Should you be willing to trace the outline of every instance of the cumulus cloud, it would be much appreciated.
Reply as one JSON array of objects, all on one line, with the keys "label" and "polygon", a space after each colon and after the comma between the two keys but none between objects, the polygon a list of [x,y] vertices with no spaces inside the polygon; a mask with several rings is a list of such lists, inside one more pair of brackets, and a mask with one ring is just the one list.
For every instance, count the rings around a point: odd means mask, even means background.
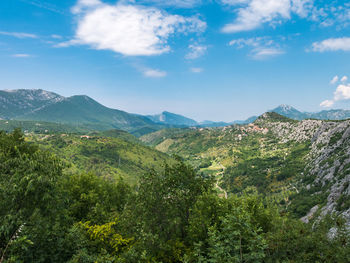
[{"label": "cumulus cloud", "polygon": [[254,38],[242,38],[231,40],[229,43],[230,46],[234,46],[238,49],[241,49],[245,47],[250,47],[251,49],[249,56],[253,58],[254,59],[259,60],[266,59],[270,57],[281,55],[285,53],[283,49],[273,40],[268,37],[258,37]]},{"label": "cumulus cloud", "polygon": [[145,77],[156,78],[161,78],[167,76],[167,73],[164,71],[156,69],[145,68],[144,70],[143,68],[143,72],[142,72]]},{"label": "cumulus cloud", "polygon": [[240,5],[241,7],[237,8],[237,18],[233,23],[227,24],[223,27],[222,31],[226,33],[233,33],[252,30],[257,28],[264,23],[268,23],[274,25],[280,23],[284,20],[287,20],[291,18],[291,14],[294,13],[304,18],[310,11],[312,7],[312,0],[222,0],[223,3],[234,6]]},{"label": "cumulus cloud", "polygon": [[337,75],[335,76],[334,76],[330,82],[331,85],[332,83],[332,85],[337,83],[339,81],[339,77]]},{"label": "cumulus cloud", "polygon": [[21,39],[28,38],[33,38],[31,39],[38,38],[38,36],[34,34],[25,33],[19,32],[10,32],[0,31],[0,35],[10,36],[13,37]]},{"label": "cumulus cloud", "polygon": [[199,73],[203,72],[203,68],[193,67],[189,69],[191,70],[190,71],[193,73]]},{"label": "cumulus cloud", "polygon": [[334,94],[334,101],[346,100],[350,99],[350,84],[342,84],[338,86]]},{"label": "cumulus cloud", "polygon": [[190,52],[185,56],[185,58],[190,60],[199,58],[200,57],[204,55],[207,51],[208,47],[203,45],[196,45],[190,44],[192,45],[189,45]]},{"label": "cumulus cloud", "polygon": [[312,45],[312,50],[316,52],[335,51],[350,51],[350,37],[344,37],[342,38],[331,38],[324,40],[320,42],[314,42]]},{"label": "cumulus cloud", "polygon": [[57,46],[62,47],[83,44],[99,50],[110,50],[128,56],[147,56],[163,54],[171,50],[168,41],[169,37],[177,33],[181,33],[185,34],[193,32],[203,32],[206,28],[206,23],[202,21],[197,17],[186,17],[178,15],[171,15],[157,8],[144,6],[127,4],[120,2],[115,5],[106,4],[98,0],[81,0],[72,8],[72,12],[77,16],[77,27],[74,39],[68,42],[62,43]]},{"label": "cumulus cloud", "polygon": [[[320,106],[325,107],[329,107],[333,106],[335,102],[339,101],[348,100],[350,99],[350,84],[346,84],[344,83],[339,85],[338,85],[333,95],[333,99],[329,100],[326,100],[321,103]],[[345,79],[344,82],[346,81]]]}]

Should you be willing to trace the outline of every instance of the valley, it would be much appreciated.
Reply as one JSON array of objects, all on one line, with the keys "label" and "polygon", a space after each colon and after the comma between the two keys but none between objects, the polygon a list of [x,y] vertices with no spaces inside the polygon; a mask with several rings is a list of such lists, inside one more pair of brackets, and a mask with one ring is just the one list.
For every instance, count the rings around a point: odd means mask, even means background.
[{"label": "valley", "polygon": [[[0,232],[2,255],[26,261],[47,262],[58,256],[53,262],[194,262],[222,262],[218,253],[228,250],[230,255],[241,254],[243,258],[252,258],[254,262],[312,262],[319,260],[323,262],[345,262],[349,251],[350,205],[350,120],[298,119],[294,109],[283,107],[284,115],[271,111],[246,121],[229,123],[207,122],[208,127],[183,116],[167,112],[153,116],[134,115],[104,107],[86,96],[65,98],[41,91],[43,98],[53,98],[53,102],[33,102],[34,95],[30,91],[24,98],[21,90],[22,98],[9,103],[22,115],[15,117],[3,110],[4,120],[0,120],[0,193],[6,201],[0,203],[4,215],[0,219],[7,232]],[[44,239],[38,237],[54,234],[59,241]],[[25,107],[29,113],[21,114],[21,107]],[[40,108],[31,110],[31,104]],[[13,232],[21,238],[10,236]],[[27,235],[21,236],[22,228]],[[320,257],[318,250],[324,251]],[[289,119],[290,111],[294,117]]]}]

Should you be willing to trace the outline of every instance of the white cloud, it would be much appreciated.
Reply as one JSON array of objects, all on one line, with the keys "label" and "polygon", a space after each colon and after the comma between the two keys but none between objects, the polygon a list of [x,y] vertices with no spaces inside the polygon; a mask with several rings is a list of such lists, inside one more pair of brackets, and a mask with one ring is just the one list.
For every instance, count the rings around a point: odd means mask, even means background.
[{"label": "white cloud", "polygon": [[203,68],[193,67],[189,69],[191,70],[190,71],[193,73],[199,73],[203,72]]},{"label": "white cloud", "polygon": [[62,39],[62,36],[55,34],[53,34],[52,33],[51,38],[56,39]]},{"label": "white cloud", "polygon": [[292,0],[291,3],[291,11],[295,13],[301,17],[307,17],[309,13],[313,12],[312,11],[313,5],[314,0]]},{"label": "white cloud", "polygon": [[344,82],[342,83],[347,82],[348,78],[347,76],[344,76],[341,78],[341,82]]},{"label": "white cloud", "polygon": [[31,39],[38,38],[38,36],[34,34],[25,33],[19,32],[8,32],[0,31],[0,35],[10,36],[13,37],[21,39],[28,38],[33,38]]},{"label": "white cloud", "polygon": [[326,100],[322,102],[321,102],[320,106],[323,107],[330,107],[334,105],[334,101],[330,100]]},{"label": "white cloud", "polygon": [[338,75],[334,76],[330,82],[330,84],[334,85],[335,84],[339,81],[339,77],[337,76]]},{"label": "white cloud", "polygon": [[350,99],[350,84],[344,85],[342,84],[338,86],[334,94],[334,99],[335,101],[346,100]]},{"label": "white cloud", "polygon": [[157,69],[153,69],[147,68],[142,70],[144,71],[142,72],[144,76],[152,78],[161,78],[167,76],[167,73],[164,71],[159,70]]},{"label": "white cloud", "polygon": [[312,10],[312,14],[310,18],[312,21],[319,22],[322,27],[326,27],[335,26],[338,31],[349,26],[350,24],[350,7],[348,3],[345,3],[347,1],[343,1],[344,3],[341,3],[341,1],[327,1],[323,4],[318,7],[316,5]]},{"label": "white cloud", "polygon": [[204,2],[201,0],[141,0],[137,2],[144,3],[150,3],[162,6],[173,6],[181,8],[191,8],[195,6],[201,5]]},{"label": "white cloud", "polygon": [[168,52],[172,49],[167,44],[169,37],[177,33],[203,32],[206,28],[206,23],[195,17],[185,17],[178,15],[172,15],[153,7],[149,7],[119,3],[112,5],[106,4],[98,0],[80,0],[75,7],[72,8],[72,12],[78,16],[78,23],[74,40],[57,45],[60,47],[64,47],[72,45],[84,44],[99,50],[110,50],[128,56],[144,56],[157,55]]},{"label": "white cloud", "polygon": [[326,100],[321,103],[320,106],[325,107],[329,107],[333,106],[335,102],[340,101],[346,100],[350,100],[350,84],[341,84],[339,85],[338,85],[335,92],[334,91],[333,99],[331,100]]},{"label": "white cloud", "polygon": [[250,47],[251,49],[250,53],[249,54],[253,59],[260,60],[266,59],[274,56],[281,55],[285,53],[283,49],[271,39],[268,37],[257,37],[255,38],[245,38],[235,39],[229,42],[230,47],[231,46],[236,46],[237,49],[241,49],[245,47]]},{"label": "white cloud", "polygon": [[312,50],[316,52],[335,51],[350,51],[350,37],[344,37],[342,38],[331,38],[324,40],[320,42],[316,42],[312,44]]},{"label": "white cloud", "polygon": [[237,8],[237,18],[233,23],[227,24],[223,27],[222,31],[226,33],[233,33],[252,30],[257,28],[263,24],[266,23],[273,25],[280,23],[284,20],[291,19],[291,14],[294,13],[302,17],[306,17],[311,10],[313,1],[311,0],[220,0],[225,4],[235,6],[239,5],[244,7]]},{"label": "white cloud", "polygon": [[21,54],[16,54],[12,55],[12,57],[19,58],[28,58],[32,56],[28,54],[23,54],[25,53]]},{"label": "white cloud", "polygon": [[285,53],[283,50],[276,48],[260,48],[262,49],[257,49],[253,50],[252,58],[259,60],[260,59],[264,59],[275,56],[281,55]]},{"label": "white cloud", "polygon": [[185,56],[185,58],[190,60],[199,58],[199,57],[203,56],[206,52],[208,48],[207,46],[201,45],[196,45],[190,44],[192,45],[189,45],[190,52]]}]

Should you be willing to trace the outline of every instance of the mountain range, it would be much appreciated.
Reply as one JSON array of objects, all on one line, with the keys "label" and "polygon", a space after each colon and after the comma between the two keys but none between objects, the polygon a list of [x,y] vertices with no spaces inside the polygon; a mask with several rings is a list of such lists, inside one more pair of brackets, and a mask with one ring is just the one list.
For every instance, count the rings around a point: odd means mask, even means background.
[{"label": "mountain range", "polygon": [[310,119],[331,120],[342,120],[350,118],[350,110],[337,109],[329,110],[325,110],[318,112],[302,112],[289,105],[288,105],[283,104],[272,110],[271,111],[290,118],[292,119],[299,120]]},{"label": "mountain range", "polygon": [[[69,97],[65,97],[55,93],[39,89],[20,89],[18,90],[4,90],[0,91],[0,119],[9,120],[20,120],[41,121],[65,124],[82,127],[92,130],[101,130],[118,129],[127,131],[137,136],[141,136],[145,134],[166,128],[175,127],[221,127],[236,124],[246,124],[254,122],[258,116],[252,116],[246,120],[229,122],[219,122],[209,121],[198,122],[184,116],[165,111],[160,114],[144,116],[106,107],[89,97],[84,95],[78,95]],[[271,111],[295,120],[313,119],[330,120],[341,120],[350,118],[350,110],[330,110],[313,113],[307,112],[302,112],[288,105],[281,105]]]}]

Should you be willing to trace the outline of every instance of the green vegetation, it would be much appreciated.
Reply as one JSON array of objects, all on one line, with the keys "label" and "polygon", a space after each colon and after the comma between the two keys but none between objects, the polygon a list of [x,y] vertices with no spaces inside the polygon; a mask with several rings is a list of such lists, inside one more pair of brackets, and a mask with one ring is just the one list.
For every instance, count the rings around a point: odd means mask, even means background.
[{"label": "green vegetation", "polygon": [[[0,263],[24,262],[28,263],[55,262],[87,263],[128,262],[159,262],[169,263],[186,262],[190,263],[255,262],[347,262],[350,249],[349,233],[340,217],[335,220],[328,218],[310,225],[288,217],[253,188],[248,188],[239,195],[232,194],[228,199],[219,197],[214,188],[215,178],[201,176],[189,166],[178,160],[157,171],[153,170],[143,173],[135,189],[122,180],[110,177],[106,178],[91,173],[79,172],[69,174],[65,172],[65,163],[51,153],[32,143],[26,142],[19,130],[10,134],[0,133]],[[328,231],[332,227],[338,231],[334,238],[329,238]]]},{"label": "green vegetation", "polygon": [[30,121],[3,120],[0,120],[0,130],[8,132],[12,132],[15,128],[20,128],[26,133],[46,134],[67,133],[77,133],[81,134],[91,131],[87,127],[81,126],[73,126],[62,124],[46,122]]},{"label": "green vegetation", "polygon": [[[40,135],[28,135],[27,140],[34,142],[42,149],[49,150],[64,160],[67,166],[65,169],[68,173],[73,174],[82,171],[92,172],[99,176],[111,179],[122,177],[129,183],[136,184],[137,178],[146,171],[161,169],[166,163],[174,163],[173,159],[167,155],[143,145],[134,137],[121,131],[110,131],[101,133],[94,133],[87,135],[62,134]],[[114,137],[106,137],[106,135],[112,136]]]},{"label": "green vegetation", "polygon": [[[154,146],[159,150],[171,154],[179,155],[204,175],[217,175],[218,185],[230,194],[239,194],[247,188],[253,186],[262,194],[278,203],[290,212],[300,215],[300,210],[292,209],[289,203],[290,198],[303,202],[303,195],[299,197],[297,182],[304,171],[307,162],[306,157],[310,150],[310,143],[290,141],[283,143],[270,131],[263,128],[260,117],[257,124],[222,128],[190,129],[183,130],[177,129],[169,129],[146,135],[140,138],[144,142]],[[274,113],[267,113],[269,121],[273,120],[295,123],[295,121]],[[304,199],[306,204],[302,210],[306,214],[311,203]]]}]

